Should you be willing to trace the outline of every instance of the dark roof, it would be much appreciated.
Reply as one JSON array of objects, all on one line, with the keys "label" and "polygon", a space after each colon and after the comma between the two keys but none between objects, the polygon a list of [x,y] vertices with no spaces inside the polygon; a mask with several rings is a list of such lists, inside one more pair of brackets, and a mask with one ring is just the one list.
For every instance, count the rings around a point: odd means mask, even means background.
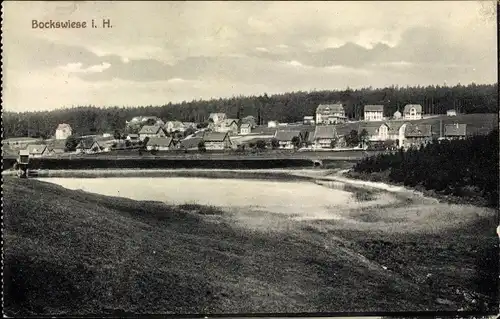
[{"label": "dark roof", "polygon": [[204,135],[203,139],[207,142],[221,142],[225,140],[228,136],[228,133],[220,132],[211,132],[209,133]]},{"label": "dark roof", "polygon": [[422,106],[419,104],[406,104],[404,108],[404,113],[410,113],[410,109],[414,107],[415,108],[417,113],[422,113]]},{"label": "dark roof", "polygon": [[91,149],[95,142],[100,147],[99,143],[98,143],[92,138],[84,138],[82,139],[81,139],[77,147],[78,148],[87,149]]},{"label": "dark roof", "polygon": [[447,136],[465,136],[466,134],[466,124],[461,124],[455,123],[457,124],[448,124],[444,125],[444,135]]},{"label": "dark roof", "polygon": [[161,128],[160,126],[154,125],[144,125],[139,132],[139,134],[157,134]]},{"label": "dark roof", "polygon": [[364,129],[371,135],[378,135],[378,131],[381,126],[384,125],[388,127],[388,133],[393,134],[399,133],[398,132],[399,128],[403,125],[404,122],[390,122],[392,123],[386,122],[366,122],[362,124],[361,123],[359,131],[363,130]]},{"label": "dark roof", "polygon": [[334,126],[330,125],[326,126],[316,126],[316,128],[314,134],[314,139],[329,138],[335,138],[336,134],[336,131]]},{"label": "dark roof", "polygon": [[364,110],[365,112],[369,111],[373,112],[377,111],[379,112],[383,112],[384,106],[382,105],[366,105],[364,106]]},{"label": "dark roof", "polygon": [[334,104],[321,104],[317,107],[316,112],[328,112],[328,111],[333,113],[334,112],[344,112],[344,109],[342,104],[338,103]]},{"label": "dark roof", "polygon": [[152,137],[148,140],[146,145],[151,146],[170,147],[172,143],[173,139],[172,137],[168,137],[164,138],[160,137]]},{"label": "dark roof", "polygon": [[65,149],[66,142],[67,141],[63,139],[57,140],[53,139],[55,140],[47,140],[46,143],[48,149]]},{"label": "dark roof", "polygon": [[279,141],[290,141],[294,138],[292,137],[301,137],[301,132],[299,131],[286,131],[278,130],[276,133],[275,138]]},{"label": "dark roof", "polygon": [[197,149],[198,147],[198,143],[204,139],[200,137],[191,137],[193,138],[184,139],[180,141],[181,148],[188,149]]},{"label": "dark roof", "polygon": [[29,154],[41,154],[46,150],[47,146],[43,144],[29,144],[26,149],[28,150]]},{"label": "dark roof", "polygon": [[411,124],[406,126],[405,132],[405,136],[408,137],[431,137],[432,135],[432,126],[429,124],[419,124],[413,125]]}]

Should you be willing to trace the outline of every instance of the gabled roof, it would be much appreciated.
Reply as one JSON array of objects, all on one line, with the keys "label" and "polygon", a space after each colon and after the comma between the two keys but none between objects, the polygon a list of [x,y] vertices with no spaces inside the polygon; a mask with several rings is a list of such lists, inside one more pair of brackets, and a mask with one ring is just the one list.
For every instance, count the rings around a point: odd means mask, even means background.
[{"label": "gabled roof", "polygon": [[364,111],[367,112],[383,112],[384,108],[384,105],[365,105],[364,107]]},{"label": "gabled roof", "polygon": [[243,123],[241,126],[241,128],[251,128],[251,124],[249,123]]},{"label": "gabled roof", "polygon": [[82,138],[77,146],[77,148],[85,149],[89,149],[91,148],[95,141],[93,138]]},{"label": "gabled roof", "polygon": [[239,120],[237,119],[226,119],[224,122],[225,126],[229,126],[232,125],[233,122],[237,124],[238,124]]},{"label": "gabled roof", "polygon": [[146,145],[151,146],[170,147],[173,141],[173,138],[171,137],[161,138],[163,137],[152,137],[148,140]]},{"label": "gabled roof", "polygon": [[180,121],[174,120],[175,121],[170,121],[164,122],[166,123],[163,125],[167,126],[170,122],[174,127],[180,127],[184,126],[184,123]]},{"label": "gabled roof", "polygon": [[420,124],[414,125],[410,124],[406,126],[405,132],[405,136],[408,137],[431,137],[432,135],[432,126],[429,124]]},{"label": "gabled roof", "polygon": [[338,103],[334,104],[321,104],[317,107],[316,112],[316,113],[323,112],[344,112],[344,109],[342,104]]},{"label": "gabled roof", "polygon": [[422,113],[422,106],[419,104],[406,104],[404,108],[404,113],[410,113],[410,109],[414,107],[417,113]]},{"label": "gabled roof", "polygon": [[47,146],[43,144],[29,144],[26,149],[29,153],[30,154],[41,154],[46,150]]},{"label": "gabled roof", "polygon": [[335,138],[336,134],[336,131],[334,126],[328,125],[330,126],[316,126],[314,134],[314,139],[328,139]]},{"label": "gabled roof", "polygon": [[46,143],[48,149],[65,149],[66,141],[67,140],[47,140]]},{"label": "gabled roof", "polygon": [[388,133],[392,134],[396,134],[403,123],[394,123],[382,122],[384,123],[376,122],[366,122],[361,125],[360,124],[359,131],[360,131],[364,129],[370,134],[368,135],[378,135],[379,130],[381,126],[387,126],[388,130]]},{"label": "gabled roof", "polygon": [[445,124],[444,127],[444,135],[447,136],[465,136],[466,134],[466,124],[461,124],[455,123],[457,124]]},{"label": "gabled roof", "polygon": [[71,130],[71,126],[70,125],[65,123],[60,123],[62,124],[59,124],[56,130],[63,130],[67,129]]},{"label": "gabled roof", "polygon": [[206,142],[223,142],[227,137],[228,139],[228,133],[222,132],[211,132],[209,133],[204,135],[203,140]]},{"label": "gabled roof", "polygon": [[198,143],[204,139],[201,137],[191,137],[193,138],[184,139],[180,141],[181,148],[188,149],[195,149],[198,147]]},{"label": "gabled roof", "polygon": [[288,131],[278,130],[275,135],[275,138],[279,141],[290,141],[295,137],[301,138],[301,132],[299,131]]},{"label": "gabled roof", "polygon": [[156,125],[144,125],[139,132],[139,134],[156,134],[160,131],[161,127]]}]

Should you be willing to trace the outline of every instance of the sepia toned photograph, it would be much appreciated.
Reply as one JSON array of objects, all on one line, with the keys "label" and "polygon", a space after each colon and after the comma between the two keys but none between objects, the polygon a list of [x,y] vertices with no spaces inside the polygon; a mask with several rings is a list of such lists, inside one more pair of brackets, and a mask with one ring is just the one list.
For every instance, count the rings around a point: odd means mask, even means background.
[{"label": "sepia toned photograph", "polygon": [[3,317],[158,316],[236,317],[339,316],[488,318],[499,314],[499,205],[498,5],[496,1],[6,1],[2,3],[2,235]]}]

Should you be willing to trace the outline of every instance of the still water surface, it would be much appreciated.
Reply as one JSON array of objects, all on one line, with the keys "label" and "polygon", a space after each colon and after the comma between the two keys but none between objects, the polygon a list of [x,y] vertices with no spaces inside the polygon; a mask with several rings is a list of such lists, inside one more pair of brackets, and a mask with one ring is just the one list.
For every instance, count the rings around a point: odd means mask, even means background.
[{"label": "still water surface", "polygon": [[284,214],[299,220],[341,220],[350,224],[356,223],[358,227],[364,224],[370,228],[375,226],[394,230],[411,231],[414,227],[435,228],[447,227],[457,223],[473,219],[485,214],[492,214],[491,210],[467,205],[451,205],[433,200],[413,200],[412,204],[401,200],[394,193],[382,192],[367,200],[359,200],[354,193],[340,189],[332,188],[332,185],[319,185],[309,181],[280,181],[258,180],[181,177],[158,177],[152,178],[138,177],[136,178],[42,178],[43,181],[51,182],[73,190],[81,190],[102,195],[122,197],[137,200],[160,201],[170,204],[181,204],[192,203],[217,206],[224,209],[248,213],[261,212]]}]

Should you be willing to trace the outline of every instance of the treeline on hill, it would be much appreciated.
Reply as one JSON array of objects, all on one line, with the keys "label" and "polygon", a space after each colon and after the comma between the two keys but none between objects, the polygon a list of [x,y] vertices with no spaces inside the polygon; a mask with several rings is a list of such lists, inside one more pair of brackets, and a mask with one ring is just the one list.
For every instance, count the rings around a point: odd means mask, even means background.
[{"label": "treeline on hill", "polygon": [[413,87],[400,88],[395,86],[381,89],[366,88],[357,90],[329,91],[297,92],[282,94],[227,98],[223,99],[199,100],[174,104],[170,103],[160,106],[132,107],[115,107],[99,108],[91,106],[81,106],[53,111],[16,113],[12,112],[3,112],[4,137],[41,137],[46,138],[54,135],[58,123],[68,123],[78,135],[95,134],[124,129],[126,120],[143,115],[156,116],[164,120],[176,120],[203,123],[211,112],[225,112],[230,117],[254,116],[259,124],[265,124],[270,120],[277,120],[283,122],[291,122],[302,121],[304,116],[314,115],[318,104],[340,102],[345,105],[347,116],[354,119],[362,118],[364,104],[385,104],[384,114],[389,117],[398,109],[402,110],[403,106],[408,103],[421,104],[425,114],[441,114],[452,108],[464,113],[497,113],[498,84],[486,85],[471,85],[465,86],[459,85],[452,87],[443,86]]},{"label": "treeline on hill", "polygon": [[486,135],[477,135],[464,140],[458,140],[434,142],[420,148],[383,154],[366,158],[356,164],[353,169],[354,173],[371,174],[375,176],[386,176],[389,182],[402,183],[407,186],[413,187],[417,186],[436,191],[442,194],[463,197],[480,197],[487,201],[490,206],[498,207],[499,195],[499,132],[497,128]]}]

